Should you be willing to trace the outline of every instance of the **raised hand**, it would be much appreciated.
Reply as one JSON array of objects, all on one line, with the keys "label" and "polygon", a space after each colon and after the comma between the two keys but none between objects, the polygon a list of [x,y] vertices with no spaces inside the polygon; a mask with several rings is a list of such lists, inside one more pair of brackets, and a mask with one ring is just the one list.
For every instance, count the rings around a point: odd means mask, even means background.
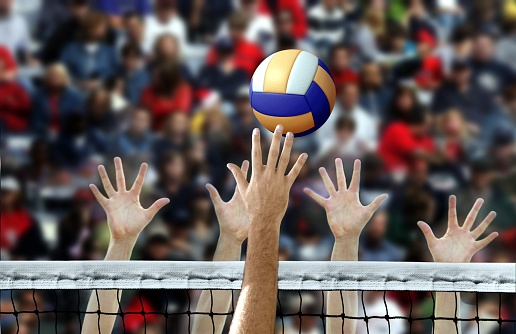
[{"label": "raised hand", "polygon": [[452,195],[449,199],[448,226],[447,230],[444,236],[440,238],[435,237],[429,225],[421,221],[417,223],[424,235],[431,253],[435,262],[452,262],[457,263],[470,262],[473,255],[486,246],[498,236],[497,232],[492,233],[482,240],[477,240],[485,231],[497,215],[494,211],[490,212],[482,222],[474,229],[472,228],[477,217],[479,211],[484,201],[478,198],[467,216],[463,225],[459,225],[457,217],[456,204],[456,197]]},{"label": "raised hand", "polygon": [[260,142],[260,133],[258,129],[254,129],[252,139],[252,174],[250,182],[247,182],[244,171],[234,164],[228,164],[228,167],[233,174],[237,182],[238,188],[251,220],[256,217],[262,217],[268,219],[281,220],[286,210],[288,202],[290,188],[299,174],[307,158],[307,153],[302,153],[289,173],[285,175],[290,158],[290,154],[294,137],[292,133],[287,133],[283,149],[280,157],[280,146],[282,135],[283,127],[279,124],[275,129],[269,153],[267,164],[263,166],[262,159],[262,152]]},{"label": "raised hand", "polygon": [[127,190],[123,168],[121,159],[117,156],[114,161],[116,172],[116,180],[117,190],[115,190],[108,177],[105,167],[101,164],[98,169],[103,186],[108,197],[106,198],[95,185],[90,184],[90,188],[98,201],[104,209],[107,215],[107,219],[112,239],[116,240],[125,239],[132,239],[136,240],[140,233],[147,225],[161,208],[171,201],[166,198],[162,198],[153,203],[148,209],[144,209],[141,205],[139,199],[140,194],[148,167],[146,163],[142,163],[137,177],[131,189]]},{"label": "raised hand", "polygon": [[[221,198],[218,192],[214,186],[208,183],[205,187],[209,190],[210,197],[213,203],[219,224],[221,236],[224,235],[232,237],[236,239],[240,242],[244,241],[247,238],[249,226],[249,218],[245,204],[239,191],[238,186],[236,186],[233,196],[228,202],[224,202]],[[241,170],[246,178],[249,166],[249,162],[246,160],[242,163]]]},{"label": "raised hand", "polygon": [[321,167],[319,171],[323,180],[326,189],[331,197],[327,199],[317,194],[312,190],[308,188],[304,189],[305,193],[325,209],[327,215],[328,223],[336,239],[344,237],[358,238],[363,229],[371,217],[389,195],[383,194],[374,199],[369,205],[365,206],[360,203],[359,194],[360,177],[361,165],[360,160],[355,160],[353,174],[348,189],[342,159],[338,158],[335,160],[338,190],[331,180],[325,168]]}]

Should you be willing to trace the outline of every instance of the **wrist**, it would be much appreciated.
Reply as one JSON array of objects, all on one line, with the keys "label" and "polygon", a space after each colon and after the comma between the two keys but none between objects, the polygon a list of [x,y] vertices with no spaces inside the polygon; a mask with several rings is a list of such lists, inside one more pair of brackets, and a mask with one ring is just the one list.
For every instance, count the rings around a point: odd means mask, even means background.
[{"label": "wrist", "polygon": [[231,246],[236,246],[241,247],[242,244],[245,239],[238,238],[238,237],[231,233],[223,231],[221,231],[219,237],[219,244],[221,244]]},{"label": "wrist", "polygon": [[133,237],[115,238],[111,237],[107,254],[106,255],[105,260],[129,260],[131,256],[133,250],[136,243],[137,238]]},{"label": "wrist", "polygon": [[332,254],[331,261],[358,261],[358,255],[359,241],[358,237],[346,236],[341,237],[336,237]]}]

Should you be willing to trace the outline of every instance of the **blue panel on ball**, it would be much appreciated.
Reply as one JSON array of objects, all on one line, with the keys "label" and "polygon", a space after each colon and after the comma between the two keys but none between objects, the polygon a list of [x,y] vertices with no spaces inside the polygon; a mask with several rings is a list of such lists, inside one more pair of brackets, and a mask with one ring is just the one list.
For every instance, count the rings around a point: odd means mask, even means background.
[{"label": "blue panel on ball", "polygon": [[323,90],[313,81],[305,95],[305,96],[308,103],[311,108],[312,113],[316,129],[323,125],[331,114],[330,106],[327,98]]},{"label": "blue panel on ball", "polygon": [[319,59],[318,61],[318,65],[322,67],[330,76],[333,80],[334,79],[331,73],[331,72],[324,62]]},{"label": "blue panel on ball", "polygon": [[284,94],[257,92],[251,92],[250,101],[253,108],[259,112],[266,115],[280,117],[301,115],[311,111],[310,106],[304,96],[305,95]]}]

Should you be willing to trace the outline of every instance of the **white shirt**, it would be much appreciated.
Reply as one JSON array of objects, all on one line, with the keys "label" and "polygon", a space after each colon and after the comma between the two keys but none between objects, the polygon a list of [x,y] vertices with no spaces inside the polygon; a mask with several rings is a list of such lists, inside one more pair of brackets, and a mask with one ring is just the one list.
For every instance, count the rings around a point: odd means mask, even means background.
[{"label": "white shirt", "polygon": [[148,54],[152,53],[155,41],[163,34],[173,34],[177,39],[181,54],[185,54],[187,46],[187,31],[186,26],[182,18],[177,15],[175,15],[166,22],[161,22],[154,16],[147,17],[145,21],[145,32],[143,46],[144,51]]},{"label": "white shirt", "polygon": [[355,122],[355,132],[353,139],[359,144],[366,148],[366,150],[375,150],[377,146],[378,140],[379,122],[377,118],[371,115],[360,106],[357,104],[353,109],[348,111],[345,113],[343,109],[339,103],[336,103],[331,116],[321,128],[317,130],[317,138],[320,144],[324,144],[328,140],[332,141],[335,136],[335,124],[340,117],[345,114],[349,115]]},{"label": "white shirt", "polygon": [[[390,319],[388,324],[387,319],[381,319],[375,318],[373,319],[369,319],[368,325],[369,329],[369,333],[382,334],[401,334],[405,333],[407,320],[401,319]],[[366,302],[365,307],[367,316],[384,316],[388,313],[390,317],[403,316],[407,316],[398,305],[398,304],[386,297],[387,310],[382,297],[381,296],[368,305]],[[363,334],[368,333],[365,321],[358,320],[357,323],[356,334]],[[358,307],[359,313],[359,317],[364,317],[363,307],[360,301]]]},{"label": "white shirt", "polygon": [[25,50],[29,48],[30,40],[29,30],[27,25],[25,21],[21,16],[13,14],[8,15],[8,16],[0,18],[0,45],[6,46],[13,55],[16,56],[17,52],[21,50]]},{"label": "white shirt", "polygon": [[[317,42],[320,41],[328,41],[334,43],[340,42],[343,40],[345,33],[345,29],[344,25],[345,15],[344,11],[340,8],[336,7],[329,11],[323,4],[318,4],[309,9],[308,14],[309,29],[308,34],[311,39]],[[316,30],[312,25],[314,24],[319,25],[324,25]],[[328,24],[330,25],[330,28],[323,26]],[[309,23],[313,21],[313,24]]]}]

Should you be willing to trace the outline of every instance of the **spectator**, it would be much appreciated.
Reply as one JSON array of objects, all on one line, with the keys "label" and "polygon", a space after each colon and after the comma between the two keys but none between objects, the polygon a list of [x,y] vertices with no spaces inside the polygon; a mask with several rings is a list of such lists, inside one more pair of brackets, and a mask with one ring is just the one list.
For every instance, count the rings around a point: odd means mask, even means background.
[{"label": "spectator", "polygon": [[336,43],[343,42],[345,37],[345,14],[343,10],[339,5],[338,1],[332,0],[323,0],[319,3],[308,10],[308,37],[313,42],[317,49],[320,49],[324,55],[326,55],[331,45]]},{"label": "spectator", "polygon": [[516,21],[510,21],[505,24],[506,33],[498,41],[494,46],[495,48],[495,58],[501,63],[505,65],[510,67],[513,72],[516,72],[516,65],[513,61],[516,56],[516,39],[515,41],[516,33]]},{"label": "spectator", "polygon": [[155,15],[147,17],[145,21],[145,35],[143,48],[146,53],[150,53],[158,37],[164,34],[172,34],[177,40],[179,45],[179,49],[185,52],[187,48],[187,28],[182,18],[178,15],[176,6],[174,0],[156,0],[155,9]]},{"label": "spectator", "polygon": [[23,206],[23,202],[20,185],[17,179],[11,176],[2,176],[1,185],[1,201],[0,210],[2,218],[0,221],[2,232],[0,238],[0,242],[2,253],[4,252],[14,260],[32,260],[44,258],[46,254],[47,247],[41,233],[38,223],[32,216],[28,210]]},{"label": "spectator", "polygon": [[152,81],[143,91],[140,102],[152,112],[154,120],[154,129],[161,129],[165,120],[169,114],[180,112],[180,113],[189,114],[192,103],[192,92],[190,86],[186,83],[181,74],[179,66],[174,63],[168,62],[159,65],[154,70]]},{"label": "spectator", "polygon": [[159,161],[169,153],[169,152],[174,150],[180,152],[184,152],[190,144],[188,131],[189,127],[188,117],[181,113],[173,113],[167,117],[164,126],[163,136],[159,139],[156,142],[153,150],[156,158]]},{"label": "spectator", "polygon": [[[234,59],[235,67],[243,69],[247,73],[249,78],[251,77],[257,67],[264,58],[263,53],[259,46],[256,44],[247,40],[245,33],[248,23],[246,14],[242,12],[235,12],[228,18],[228,36],[234,46],[235,54]],[[213,46],[208,53],[207,64],[211,65],[217,62],[217,54],[215,49]]]},{"label": "spectator", "polygon": [[235,67],[235,46],[231,40],[227,39],[221,39],[215,43],[215,49],[217,62],[212,65],[207,65],[202,68],[199,75],[198,85],[203,88],[207,88],[218,91],[224,101],[231,101],[235,99],[238,89],[243,85],[247,83],[247,74],[243,69]]},{"label": "spectator", "polygon": [[360,72],[360,82],[361,88],[360,105],[366,110],[371,113],[372,116],[384,118],[385,114],[385,110],[390,94],[389,90],[384,83],[383,77],[380,66],[373,62],[364,62]]},{"label": "spectator", "polygon": [[[286,8],[276,11],[274,19],[277,43],[276,48],[278,50],[292,49],[293,48],[316,53],[311,43],[304,37],[305,33],[302,33],[302,36],[297,36],[297,34],[301,34],[300,29],[301,31],[306,30],[306,27],[300,27],[296,26],[296,21],[295,11]],[[299,3],[293,0],[292,4],[297,4]],[[300,14],[304,16],[304,12],[302,9]]]},{"label": "spectator", "polygon": [[423,108],[420,104],[416,95],[415,90],[407,86],[399,85],[393,95],[390,103],[388,107],[387,116],[384,120],[384,124],[386,125],[391,122],[396,121],[402,121],[410,118],[414,114],[420,112]]},{"label": "spectator", "polygon": [[351,118],[355,125],[355,129],[353,139],[360,148],[365,151],[371,151],[376,149],[378,137],[379,125],[379,119],[373,116],[361,107],[358,103],[360,96],[360,91],[358,85],[354,83],[350,83],[342,86],[339,92],[337,102],[333,112],[334,116],[327,121],[322,127],[322,131],[317,132],[319,141],[321,141],[330,139],[333,134],[331,129],[333,128],[336,120],[341,116],[346,116]]},{"label": "spectator", "polygon": [[438,114],[442,113],[450,109],[455,108],[462,111],[467,121],[477,127],[484,122],[487,116],[495,111],[494,103],[490,94],[485,90],[474,83],[470,83],[471,74],[471,70],[470,66],[467,62],[459,60],[455,60],[453,64],[449,80],[442,85],[435,93],[433,98],[432,109]]},{"label": "spectator", "polygon": [[44,78],[43,85],[36,90],[32,99],[31,126],[32,131],[39,134],[56,133],[63,128],[65,119],[70,115],[76,113],[84,112],[84,103],[82,98],[78,92],[70,85],[70,80],[66,68],[60,64],[55,64],[48,67]]},{"label": "spectator", "polygon": [[473,29],[469,25],[465,24],[457,27],[451,34],[449,44],[445,44],[441,46],[437,52],[443,62],[443,65],[446,73],[449,73],[455,60],[460,61],[468,60],[470,58],[473,42]]},{"label": "spectator", "polygon": [[0,130],[8,132],[23,132],[29,129],[29,125],[30,107],[31,103],[29,95],[24,88],[12,79],[12,71],[9,71],[8,64],[5,63],[3,59],[0,59]]},{"label": "spectator", "polygon": [[341,91],[342,86],[349,83],[353,83],[355,84],[359,83],[359,77],[357,72],[353,69],[351,65],[353,56],[350,49],[347,45],[343,44],[335,44],[331,50],[330,55],[330,68],[336,87],[336,91]]},{"label": "spectator", "polygon": [[[246,18],[247,23],[245,33],[245,39],[260,46],[263,51],[267,54],[272,53],[275,49],[275,32],[272,17],[267,13],[259,10],[260,0],[239,0],[239,9]],[[224,24],[218,37],[227,37],[228,31],[228,26]]]},{"label": "spectator", "polygon": [[144,20],[141,16],[134,12],[129,12],[123,16],[122,28],[117,40],[117,45],[119,49],[128,44],[137,46],[141,49],[143,54],[144,41],[145,33],[145,24]]},{"label": "spectator", "polygon": [[362,261],[402,261],[404,256],[402,250],[386,239],[386,233],[388,230],[388,214],[384,211],[377,211],[370,220],[364,232],[364,236],[360,242],[359,259]]},{"label": "spectator", "polygon": [[227,0],[222,0],[208,4],[204,2],[195,3],[188,0],[178,0],[178,8],[182,17],[187,18],[188,30],[188,38],[190,42],[199,43],[209,43],[214,39],[216,34],[219,30],[224,21],[230,14],[233,6],[233,1]]},{"label": "spectator", "polygon": [[483,133],[482,140],[486,143],[491,142],[498,130],[505,130],[516,134],[516,86],[515,82],[510,84],[506,85],[501,93],[500,107],[497,112],[489,114],[483,126]]},{"label": "spectator", "polygon": [[427,115],[423,111],[419,111],[412,114],[407,118],[401,121],[394,122],[387,126],[384,131],[380,140],[378,151],[385,163],[387,170],[393,172],[405,173],[419,161],[431,160],[436,152],[434,141],[429,135],[429,124]]},{"label": "spectator", "polygon": [[87,119],[86,121],[88,130],[104,142],[108,142],[110,134],[116,132],[117,127],[117,123],[110,104],[109,93],[103,89],[96,89],[90,93],[86,101],[86,105],[85,112]]},{"label": "spectator", "polygon": [[17,75],[17,65],[16,61],[13,56],[10,52],[6,47],[0,45],[0,60],[3,72],[0,78],[2,82],[3,81],[11,81],[16,79]]},{"label": "spectator", "polygon": [[80,35],[81,39],[66,46],[61,55],[61,59],[68,69],[72,77],[81,89],[88,91],[100,87],[102,82],[114,75],[118,64],[115,49],[104,42],[107,32],[107,21],[105,16],[99,13],[92,12],[86,15],[81,23]]},{"label": "spectator", "polygon": [[371,6],[371,7],[367,9],[357,27],[352,41],[357,47],[359,55],[364,59],[377,62],[383,60],[383,54],[381,51],[379,42],[386,32],[385,15],[383,9]]},{"label": "spectator", "polygon": [[13,12],[13,0],[0,0],[0,31],[3,31],[0,35],[0,45],[4,46],[18,59],[24,60],[30,50],[31,39],[28,26],[24,19]]},{"label": "spectator", "polygon": [[188,67],[183,64],[181,53],[180,46],[177,39],[174,35],[166,33],[161,35],[156,39],[151,56],[150,55],[149,68],[152,70],[160,64],[170,62],[176,63],[180,68],[183,78],[189,82],[193,81],[192,75]]},{"label": "spectator", "polygon": [[132,161],[141,162],[150,161],[154,142],[154,136],[151,131],[152,119],[151,113],[146,109],[142,107],[136,107],[131,112],[129,120],[128,128],[118,135],[114,137],[110,152],[114,156],[119,156],[125,159],[129,159]]},{"label": "spectator", "polygon": [[471,66],[472,73],[471,76],[472,83],[477,85],[491,94],[496,95],[499,93],[504,86],[516,78],[511,68],[495,59],[494,57],[495,47],[494,41],[491,35],[484,33],[480,33],[476,35],[474,41]]},{"label": "spectator", "polygon": [[497,188],[494,184],[494,167],[492,161],[483,156],[478,156],[470,163],[470,171],[471,175],[469,184],[461,189],[457,194],[457,212],[459,219],[465,219],[467,213],[472,206],[476,198],[484,198],[484,204],[478,214],[484,218],[490,211],[497,211],[497,220],[489,227],[495,230],[504,230],[514,225],[514,218],[516,215],[516,207],[510,202],[508,197],[501,188]]},{"label": "spectator", "polygon": [[43,62],[45,64],[52,64],[59,60],[62,53],[66,46],[74,41],[79,34],[81,29],[81,21],[87,16],[90,11],[90,8],[88,4],[88,0],[69,0],[67,6],[68,14],[68,18],[57,26],[50,32],[48,38],[45,40],[39,53],[39,57]]},{"label": "spectator", "polygon": [[148,84],[150,80],[149,75],[144,66],[142,52],[139,46],[135,44],[125,44],[121,51],[121,69],[120,74],[125,83],[125,96],[131,104],[136,105],[140,99],[141,94],[143,90]]},{"label": "spectator", "polygon": [[144,16],[148,15],[151,11],[151,0],[95,0],[94,5],[95,9],[104,13],[108,15],[110,19],[111,26],[115,27],[119,27],[122,23],[122,17],[128,13],[137,13],[140,15]]}]

